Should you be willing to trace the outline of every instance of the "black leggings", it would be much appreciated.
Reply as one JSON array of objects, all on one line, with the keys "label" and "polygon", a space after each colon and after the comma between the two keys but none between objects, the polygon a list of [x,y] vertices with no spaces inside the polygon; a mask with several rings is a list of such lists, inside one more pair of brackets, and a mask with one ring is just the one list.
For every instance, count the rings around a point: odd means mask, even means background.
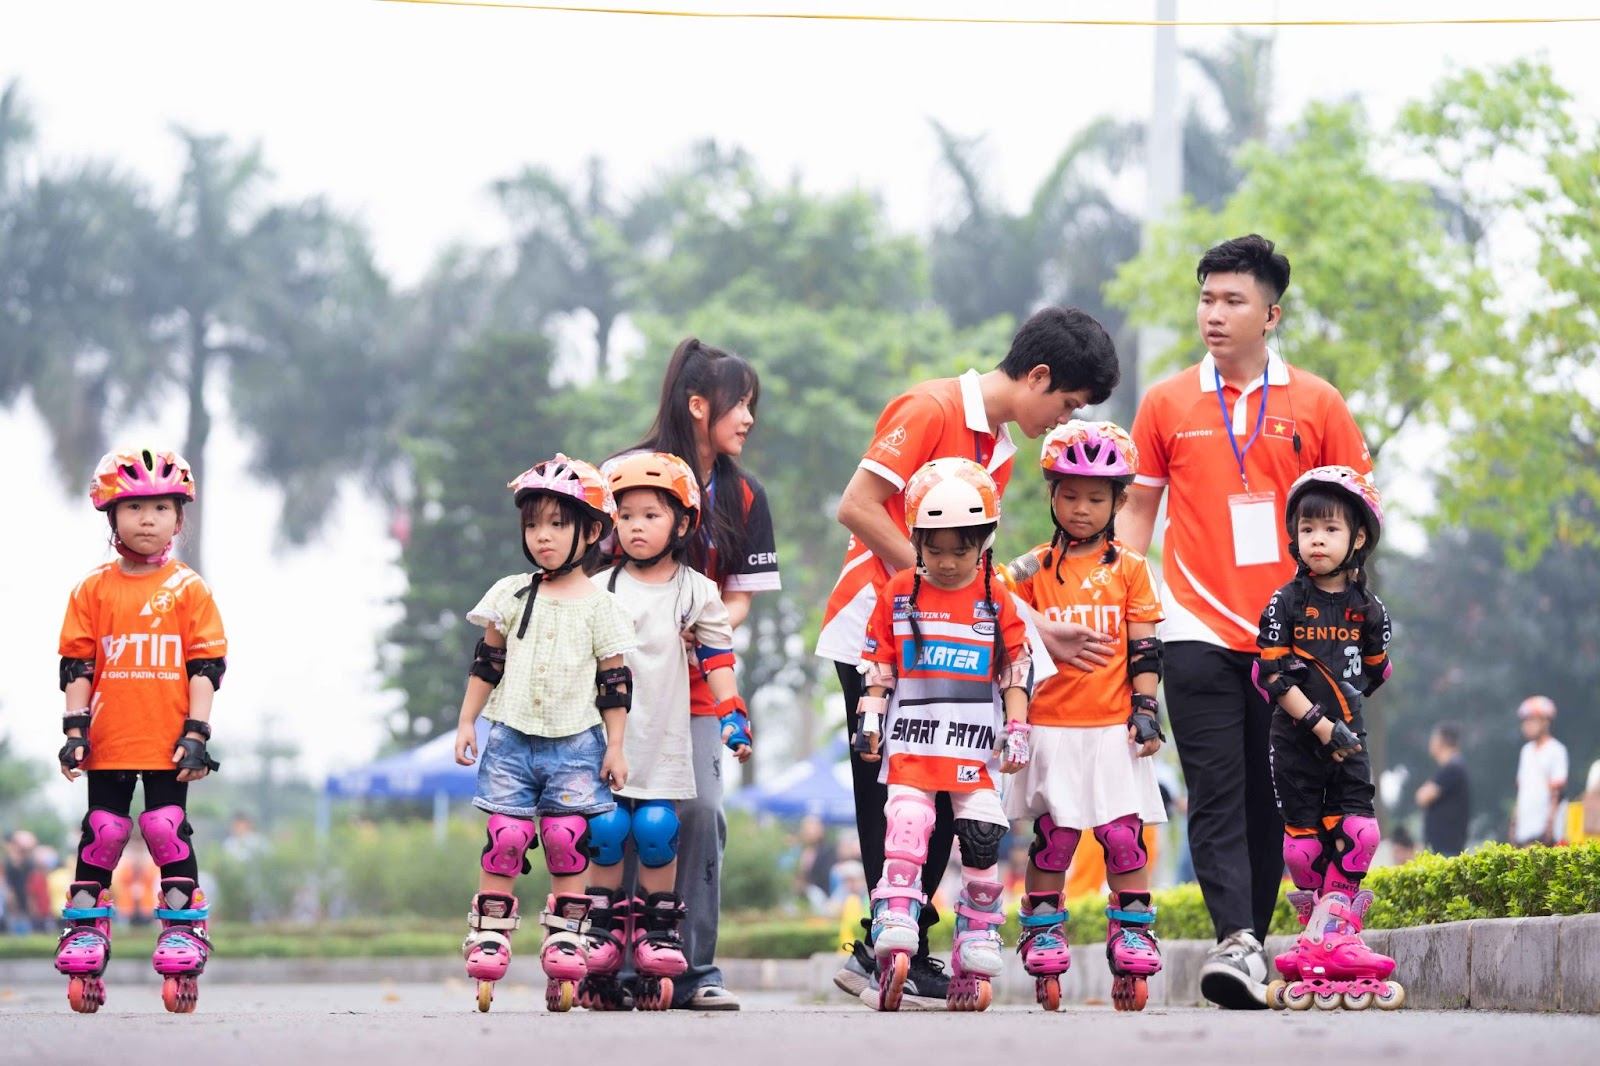
[{"label": "black leggings", "polygon": [[[186,812],[188,782],[178,781],[178,769],[168,770],[113,770],[87,771],[89,808],[102,808],[126,817],[130,815],[135,787],[142,774],[144,781],[144,810],[152,810],[173,804]],[[160,866],[162,877],[181,877],[197,881],[198,867],[192,842],[184,833],[190,852],[184,859]],[[76,871],[76,881],[94,881],[106,886],[110,885],[113,871],[85,862],[80,842]],[[186,819],[184,829],[189,829]]]}]

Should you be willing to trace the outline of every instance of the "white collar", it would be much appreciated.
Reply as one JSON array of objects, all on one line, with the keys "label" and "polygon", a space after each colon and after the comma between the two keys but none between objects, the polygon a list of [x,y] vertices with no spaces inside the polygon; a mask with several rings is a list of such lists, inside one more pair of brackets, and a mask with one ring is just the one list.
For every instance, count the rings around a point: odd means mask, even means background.
[{"label": "white collar", "polygon": [[[1289,374],[1287,365],[1277,353],[1269,350],[1266,378],[1269,385],[1284,386],[1289,385]],[[1218,374],[1213,355],[1208,351],[1198,365],[1200,384],[1202,392],[1216,392]],[[1253,382],[1243,391],[1247,394],[1259,387],[1259,380]]]},{"label": "white collar", "polygon": [[[960,376],[959,380],[966,425],[974,433],[990,434],[990,424],[982,398],[979,371],[970,369]],[[1008,427],[1002,425],[1001,435],[1007,435]]]}]

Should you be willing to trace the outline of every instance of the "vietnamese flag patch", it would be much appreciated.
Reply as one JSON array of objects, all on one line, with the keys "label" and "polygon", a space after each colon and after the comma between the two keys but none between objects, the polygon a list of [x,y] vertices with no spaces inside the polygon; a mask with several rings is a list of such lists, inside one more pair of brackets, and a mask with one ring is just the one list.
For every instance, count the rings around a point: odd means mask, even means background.
[{"label": "vietnamese flag patch", "polygon": [[1292,442],[1296,431],[1296,423],[1294,419],[1269,416],[1265,421],[1262,435]]}]

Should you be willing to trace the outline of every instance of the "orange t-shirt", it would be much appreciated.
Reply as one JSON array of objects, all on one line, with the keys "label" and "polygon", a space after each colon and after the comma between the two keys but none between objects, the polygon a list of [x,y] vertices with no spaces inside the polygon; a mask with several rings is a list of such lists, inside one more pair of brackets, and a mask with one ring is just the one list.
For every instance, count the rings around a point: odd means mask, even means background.
[{"label": "orange t-shirt", "polygon": [[209,588],[199,575],[181,562],[173,561],[147,574],[127,575],[115,561],[101,566],[84,578],[71,594],[60,634],[59,655],[95,661],[91,700],[90,753],[83,769],[168,769],[189,708],[188,660],[224,657],[228,648],[222,622]]},{"label": "orange t-shirt", "polygon": [[[885,501],[885,509],[900,531],[910,539],[904,516],[904,487],[916,471],[931,459],[947,457],[971,457],[990,472],[1002,497],[1011,476],[1014,445],[1005,427],[998,437],[991,434],[977,389],[977,373],[970,370],[966,376],[923,382],[889,402],[877,423],[873,441],[858,466],[886,479],[900,490]],[[846,663],[858,663],[867,619],[872,609],[870,590],[882,584],[891,576],[886,566],[859,540],[851,535],[840,576],[827,601],[816,651],[819,656]]]},{"label": "orange t-shirt", "polygon": [[[1075,622],[1113,636],[1118,641],[1108,663],[1091,671],[1064,669],[1039,684],[1029,706],[1029,723],[1059,727],[1099,727],[1124,724],[1131,710],[1132,687],[1127,672],[1127,623],[1158,623],[1164,617],[1146,558],[1117,544],[1117,559],[1108,565],[1102,562],[1103,550],[1064,558],[1057,580],[1056,555],[1046,543],[1001,570],[1004,580],[1020,599],[1052,621]],[[1013,574],[1033,567],[1016,565],[1031,558],[1039,569],[1019,580]]]},{"label": "orange t-shirt", "polygon": [[[1140,457],[1136,484],[1169,489],[1161,565],[1168,598],[1163,640],[1202,640],[1254,655],[1260,613],[1275,591],[1293,577],[1296,567],[1287,552],[1284,511],[1290,487],[1302,473],[1323,465],[1346,465],[1365,475],[1372,470],[1371,460],[1355,422],[1338,391],[1326,381],[1302,369],[1289,367],[1274,355],[1269,361],[1266,417],[1261,417],[1261,388],[1258,382],[1243,392],[1224,382],[1220,406],[1213,362],[1209,353],[1200,363],[1151,386],[1139,406],[1131,432]],[[1242,451],[1261,420],[1261,434],[1244,454],[1249,493],[1273,493],[1280,541],[1277,561],[1241,566],[1236,563],[1230,497],[1247,492],[1228,434],[1230,429]]]}]

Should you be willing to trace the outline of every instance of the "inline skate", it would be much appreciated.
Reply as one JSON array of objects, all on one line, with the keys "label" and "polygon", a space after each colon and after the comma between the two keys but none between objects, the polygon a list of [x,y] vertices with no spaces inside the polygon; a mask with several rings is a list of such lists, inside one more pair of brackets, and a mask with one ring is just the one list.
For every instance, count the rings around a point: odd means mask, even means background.
[{"label": "inline skate", "polygon": [[162,878],[160,889],[160,905],[153,913],[162,925],[152,960],[153,969],[164,977],[162,998],[167,1011],[177,1013],[192,1013],[198,1004],[198,977],[203,972],[212,949],[207,927],[209,908],[203,893],[191,878]]},{"label": "inline skate", "polygon": [[673,993],[673,978],[681,975],[687,967],[680,932],[686,909],[680,896],[669,892],[656,892],[643,899],[632,900],[629,933],[638,977],[634,999],[636,1010],[655,1011],[671,1009]]},{"label": "inline skate", "polygon": [[1148,997],[1147,979],[1161,970],[1161,959],[1158,942],[1153,934],[1154,913],[1149,892],[1120,891],[1111,893],[1108,901],[1107,958],[1113,977],[1112,1001],[1117,1011],[1142,1011]]},{"label": "inline skate", "polygon": [[495,982],[504,977],[511,961],[510,933],[519,927],[518,902],[514,895],[496,892],[479,892],[473,899],[469,913],[469,932],[462,946],[468,978],[477,981],[477,1004],[480,1012],[487,1012],[492,1004]]},{"label": "inline skate", "polygon": [[69,888],[62,918],[67,923],[61,932],[55,963],[57,971],[69,977],[68,998],[73,1011],[93,1014],[105,1001],[104,972],[111,955],[111,930],[113,911],[111,894],[96,881],[74,882]]},{"label": "inline skate", "polygon": [[1060,1003],[1060,977],[1070,969],[1071,959],[1065,928],[1069,915],[1063,905],[1062,894],[1058,893],[1027,893],[1022,901],[1020,917],[1022,932],[1016,951],[1022,956],[1024,971],[1035,977],[1036,999],[1048,1012],[1058,1010]]},{"label": "inline skate", "polygon": [[564,894],[550,894],[539,920],[546,930],[540,958],[541,965],[547,977],[546,998],[547,1009],[554,1012],[567,1012],[575,1003],[578,983],[585,977],[587,969],[585,935],[589,929],[588,915],[592,902],[588,895]]},{"label": "inline skate", "polygon": [[1001,909],[1002,885],[992,882],[968,881],[957,903],[952,959],[952,975],[947,994],[947,1004],[951,1011],[983,1011],[990,1005],[992,998],[991,979],[1001,972],[1003,944],[997,929],[1005,920]]},{"label": "inline skate", "polygon": [[588,915],[589,929],[586,935],[586,974],[577,987],[577,1004],[589,1010],[604,1011],[629,1009],[630,1001],[618,977],[623,965],[630,936],[631,902],[620,889],[590,887],[587,891],[592,902]]},{"label": "inline skate", "polygon": [[1274,962],[1284,979],[1271,981],[1267,990],[1267,1004],[1276,1009],[1307,1010],[1313,1005],[1322,1010],[1364,1010],[1374,1005],[1384,1010],[1397,1009],[1404,1004],[1404,988],[1390,979],[1395,961],[1370,949],[1360,937],[1364,916],[1373,898],[1371,891],[1360,890],[1352,898],[1339,891],[1326,892],[1319,898],[1310,892],[1291,892],[1289,898],[1305,928],[1290,951],[1278,956]]}]

